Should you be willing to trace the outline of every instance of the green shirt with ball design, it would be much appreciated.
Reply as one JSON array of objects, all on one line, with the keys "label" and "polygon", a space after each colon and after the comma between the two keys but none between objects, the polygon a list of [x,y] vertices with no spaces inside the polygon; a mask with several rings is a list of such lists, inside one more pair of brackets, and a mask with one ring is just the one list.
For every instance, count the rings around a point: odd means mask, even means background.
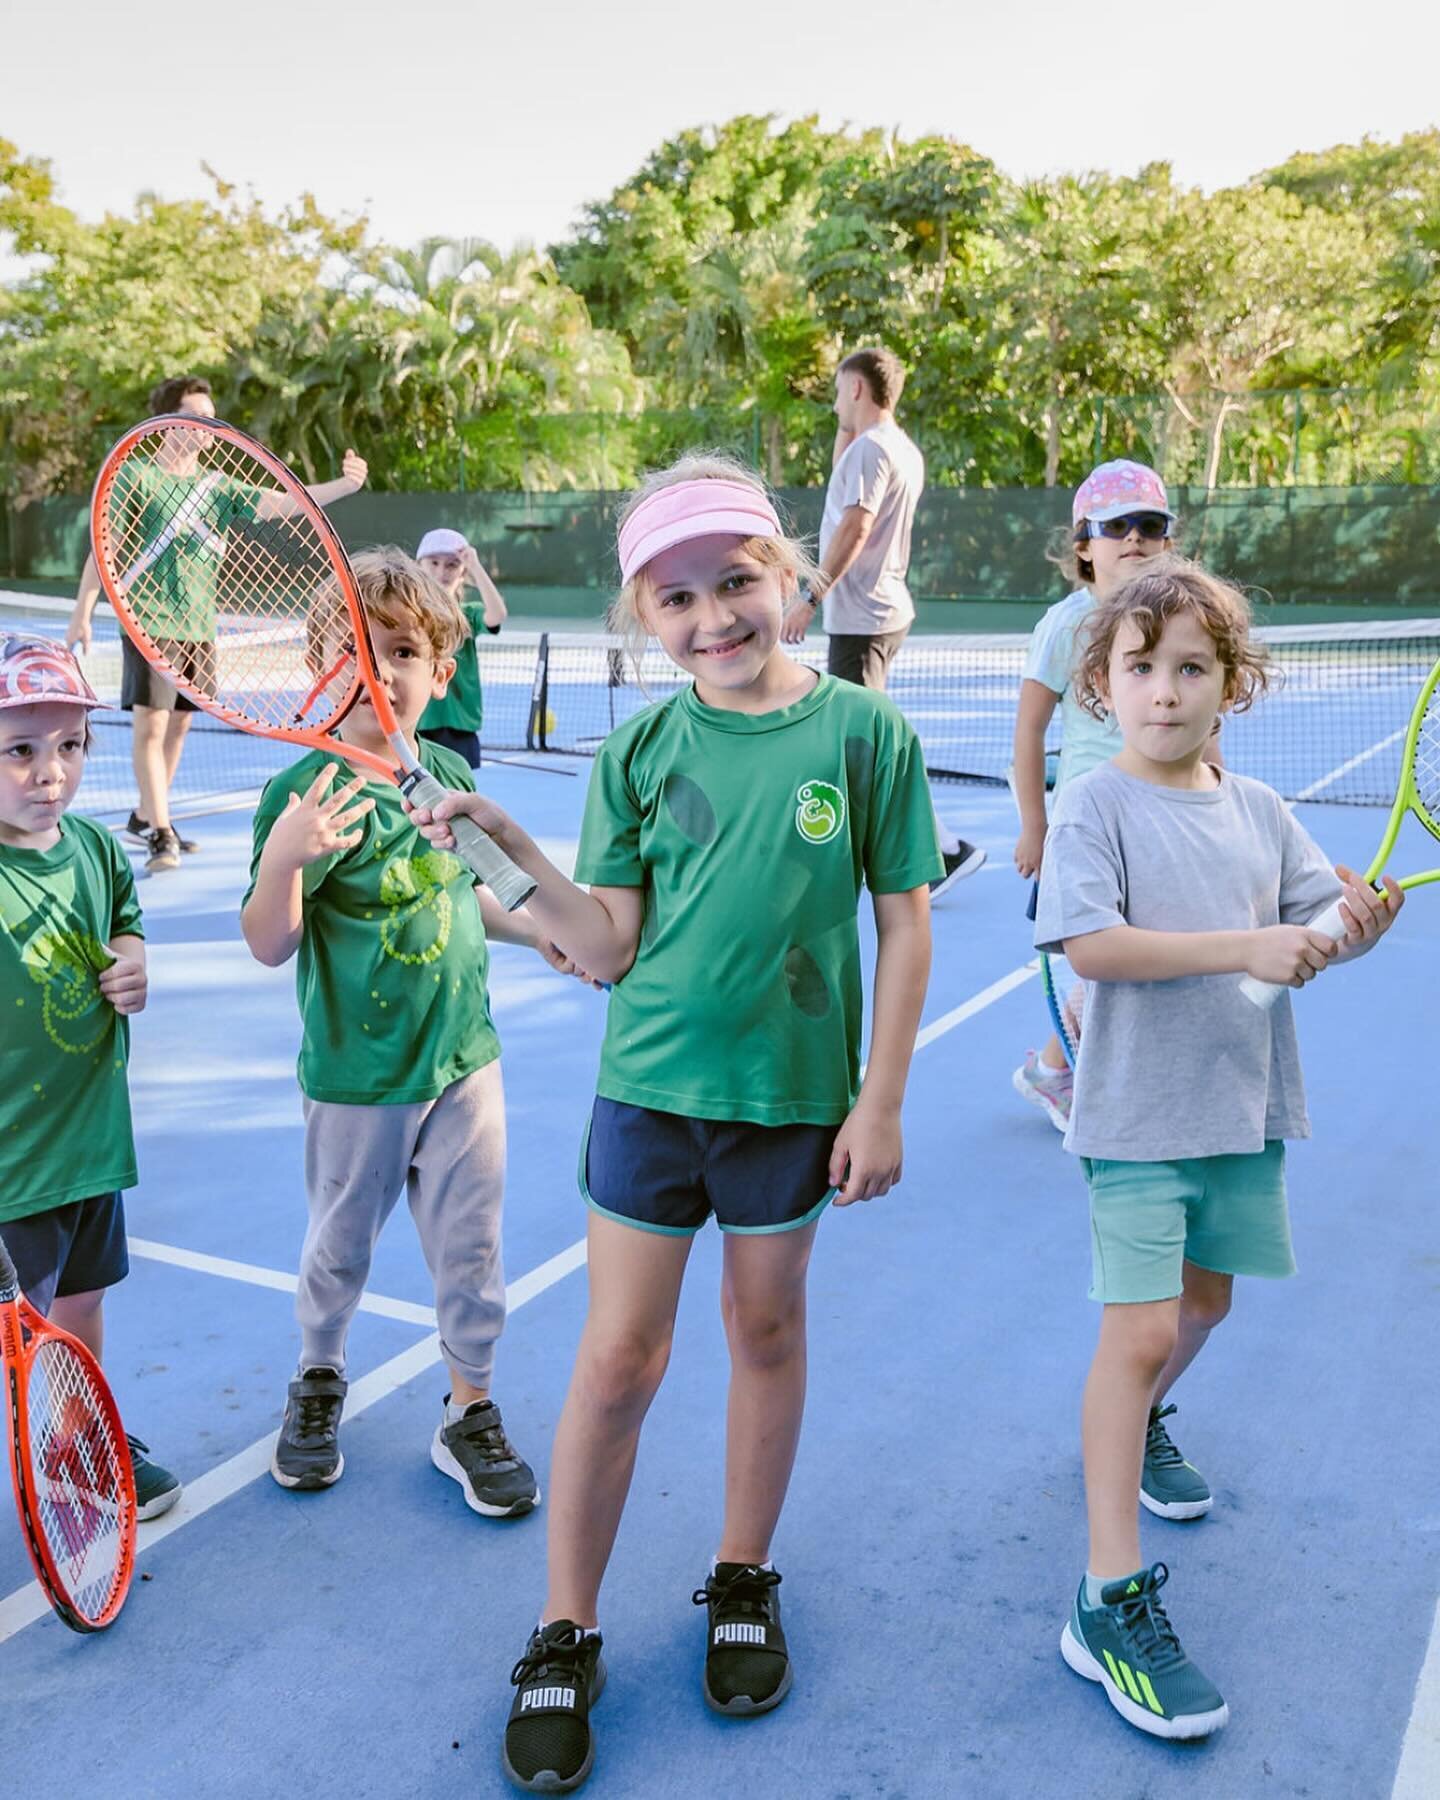
[{"label": "green shirt with ball design", "polygon": [[[360,843],[307,866],[302,875],[303,933],[297,959],[297,993],[303,1021],[298,1081],[312,1100],[353,1104],[403,1104],[429,1100],[500,1055],[488,998],[488,950],[471,871],[457,856],[431,847],[407,819],[397,786],[377,775],[363,791],[376,805],[359,823]],[[291,792],[302,796],[328,760],[339,763],[336,789],[350,776],[349,765],[317,749],[269,782],[256,809],[250,896],[265,843]],[[471,771],[458,755],[421,739],[417,751],[424,767],[448,787],[473,790]]]},{"label": "green shirt with ball design", "polygon": [[878,895],[920,888],[943,873],[922,754],[912,728],[884,695],[822,675],[812,692],[788,707],[758,716],[711,708],[690,688],[632,718],[605,740],[591,778],[575,878],[594,885],[643,887],[646,914],[636,961],[611,994],[598,1090],[606,1098],[683,1116],[773,1124],[842,1122],[858,1094],[863,994],[856,909],[862,884]]},{"label": "green shirt with ball design", "polygon": [[0,1070],[8,1100],[0,1112],[0,1223],[134,1186],[137,1178],[127,1079],[129,1024],[100,993],[97,976],[115,960],[106,946],[115,936],[143,934],[130,864],[112,834],[88,818],[70,815],[60,821],[60,841],[47,851],[0,845]]}]

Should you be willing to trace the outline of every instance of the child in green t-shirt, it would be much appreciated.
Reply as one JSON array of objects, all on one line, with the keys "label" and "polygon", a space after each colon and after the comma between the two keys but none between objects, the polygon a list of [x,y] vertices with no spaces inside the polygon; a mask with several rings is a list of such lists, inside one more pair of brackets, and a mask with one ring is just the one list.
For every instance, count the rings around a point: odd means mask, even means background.
[{"label": "child in green t-shirt", "polygon": [[[68,649],[43,637],[0,635],[0,1008],[6,1021],[0,1055],[0,1230],[30,1303],[101,1356],[104,1293],[129,1272],[121,1191],[137,1182],[127,1078],[128,1017],[145,1006],[147,986],[141,917],[129,864],[110,833],[88,818],[66,814],[82,778],[89,734],[87,712],[101,705]],[[155,1518],[177,1503],[182,1489],[176,1477],[147,1458],[145,1445],[130,1437],[140,1519]]]},{"label": "child in green t-shirt", "polygon": [[[731,1352],[725,1515],[714,1565],[693,1598],[708,1609],[703,1695],[715,1710],[742,1717],[778,1706],[792,1683],[770,1551],[798,1443],[805,1394],[805,1275],[823,1210],[885,1194],[901,1175],[900,1107],[926,985],[930,953],[928,884],[943,872],[923,761],[914,733],[884,694],[807,670],[781,647],[782,615],[807,564],[756,478],[724,458],[689,458],[649,481],[621,518],[619,624],[652,635],[694,684],[629,720],[605,741],[591,780],[576,872],[589,893],[565,880],[518,825],[478,795],[446,798],[435,820],[468,811],[538,883],[530,905],[543,930],[596,977],[614,983],[596,1098],[580,1172],[589,1216],[590,1310],[554,1449],[548,1597],[537,1629],[511,1675],[517,1690],[505,1736],[504,1767],[527,1790],[568,1792],[586,1778],[594,1755],[588,1710],[603,1684],[597,1599],[627,1494],[643,1418],[663,1376],[691,1238],[713,1211],[725,1236],[722,1306]],[[878,939],[869,1070],[860,1082],[862,994],[857,909],[862,882],[872,893]],[[450,833],[421,810],[422,829],[443,850]]]},{"label": "child in green t-shirt", "polygon": [[[460,532],[443,527],[426,531],[416,551],[416,560],[461,607],[470,633],[455,650],[455,672],[444,695],[429,702],[419,724],[421,735],[461,755],[473,769],[481,765],[480,729],[483,717],[483,700],[477,647],[480,631],[496,636],[508,616],[505,602],[472,547]],[[468,584],[482,595],[479,604],[462,599]]]},{"label": "child in green t-shirt", "polygon": [[[338,1433],[345,1392],[345,1340],[368,1274],[375,1240],[403,1189],[435,1283],[441,1342],[452,1384],[430,1451],[435,1465],[460,1483],[471,1509],[493,1517],[528,1513],[540,1500],[534,1475],[510,1442],[490,1392],[494,1347],[506,1317],[500,1241],[506,1131],[498,1043],[488,1008],[486,936],[532,945],[557,968],[571,968],[523,910],[507,916],[459,858],[430,848],[405,816],[397,786],[362,775],[335,782],[339,759],[315,750],[267,785],[256,813],[251,883],[241,909],[245,939],[260,962],[276,967],[298,952],[297,985],[303,1028],[298,1074],[304,1099],[309,1226],[301,1255],[297,1307],[303,1347],[271,1468],[278,1484],[307,1491],[330,1486],[344,1471]],[[355,558],[355,575],[397,720],[411,741],[426,704],[444,693],[465,627],[458,606],[403,552],[385,548]],[[391,754],[371,708],[363,701],[339,728],[345,741],[385,757]],[[416,747],[424,767],[452,787],[472,785],[462,759],[421,740]],[[348,627],[337,606],[335,620],[311,620],[320,637],[341,645]]]}]

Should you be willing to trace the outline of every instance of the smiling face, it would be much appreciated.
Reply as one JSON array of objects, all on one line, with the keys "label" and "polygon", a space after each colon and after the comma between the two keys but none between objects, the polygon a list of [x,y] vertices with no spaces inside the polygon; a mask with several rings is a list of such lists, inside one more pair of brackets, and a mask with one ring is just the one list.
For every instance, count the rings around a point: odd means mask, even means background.
[{"label": "smiling face", "polygon": [[1140,628],[1127,620],[1114,635],[1106,676],[1104,699],[1120,725],[1126,749],[1118,761],[1136,774],[1170,784],[1193,772],[1211,738],[1217,714],[1227,709],[1233,697],[1227,690],[1227,674],[1213,638],[1194,611],[1182,611],[1166,620],[1157,643],[1147,651]]},{"label": "smiling face", "polygon": [[50,849],[59,839],[59,821],[78,789],[84,768],[86,726],[85,707],[61,702],[46,702],[0,709],[0,842],[17,848]]},{"label": "smiling face", "polygon": [[694,678],[700,698],[708,704],[735,709],[771,669],[775,659],[788,666],[779,642],[782,614],[794,588],[793,578],[784,570],[758,561],[743,549],[745,540],[726,533],[696,538],[663,551],[646,566],[642,621],[674,663]]},{"label": "smiling face", "polygon": [[1079,553],[1089,560],[1093,573],[1093,584],[1097,598],[1106,600],[1126,581],[1141,570],[1145,561],[1170,549],[1171,539],[1144,539],[1133,529],[1127,536],[1119,540],[1100,536],[1094,537],[1079,546]]}]

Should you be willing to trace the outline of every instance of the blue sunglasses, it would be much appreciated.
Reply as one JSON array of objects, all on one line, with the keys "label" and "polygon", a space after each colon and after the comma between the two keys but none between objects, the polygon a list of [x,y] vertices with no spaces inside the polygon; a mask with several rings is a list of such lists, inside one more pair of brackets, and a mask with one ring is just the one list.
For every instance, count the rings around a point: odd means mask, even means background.
[{"label": "blue sunglasses", "polygon": [[1121,541],[1134,530],[1142,540],[1157,541],[1170,536],[1172,521],[1169,514],[1148,511],[1127,514],[1101,521],[1085,519],[1076,527],[1077,540],[1087,540],[1099,537]]}]

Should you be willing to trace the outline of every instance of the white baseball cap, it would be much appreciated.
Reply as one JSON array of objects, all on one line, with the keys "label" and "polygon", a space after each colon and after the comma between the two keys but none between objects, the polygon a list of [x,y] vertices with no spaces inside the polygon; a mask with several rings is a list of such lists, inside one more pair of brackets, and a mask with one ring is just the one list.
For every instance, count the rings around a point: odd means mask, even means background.
[{"label": "white baseball cap", "polygon": [[462,533],[448,528],[437,528],[428,531],[424,534],[415,553],[417,560],[430,556],[461,555],[470,546]]}]

